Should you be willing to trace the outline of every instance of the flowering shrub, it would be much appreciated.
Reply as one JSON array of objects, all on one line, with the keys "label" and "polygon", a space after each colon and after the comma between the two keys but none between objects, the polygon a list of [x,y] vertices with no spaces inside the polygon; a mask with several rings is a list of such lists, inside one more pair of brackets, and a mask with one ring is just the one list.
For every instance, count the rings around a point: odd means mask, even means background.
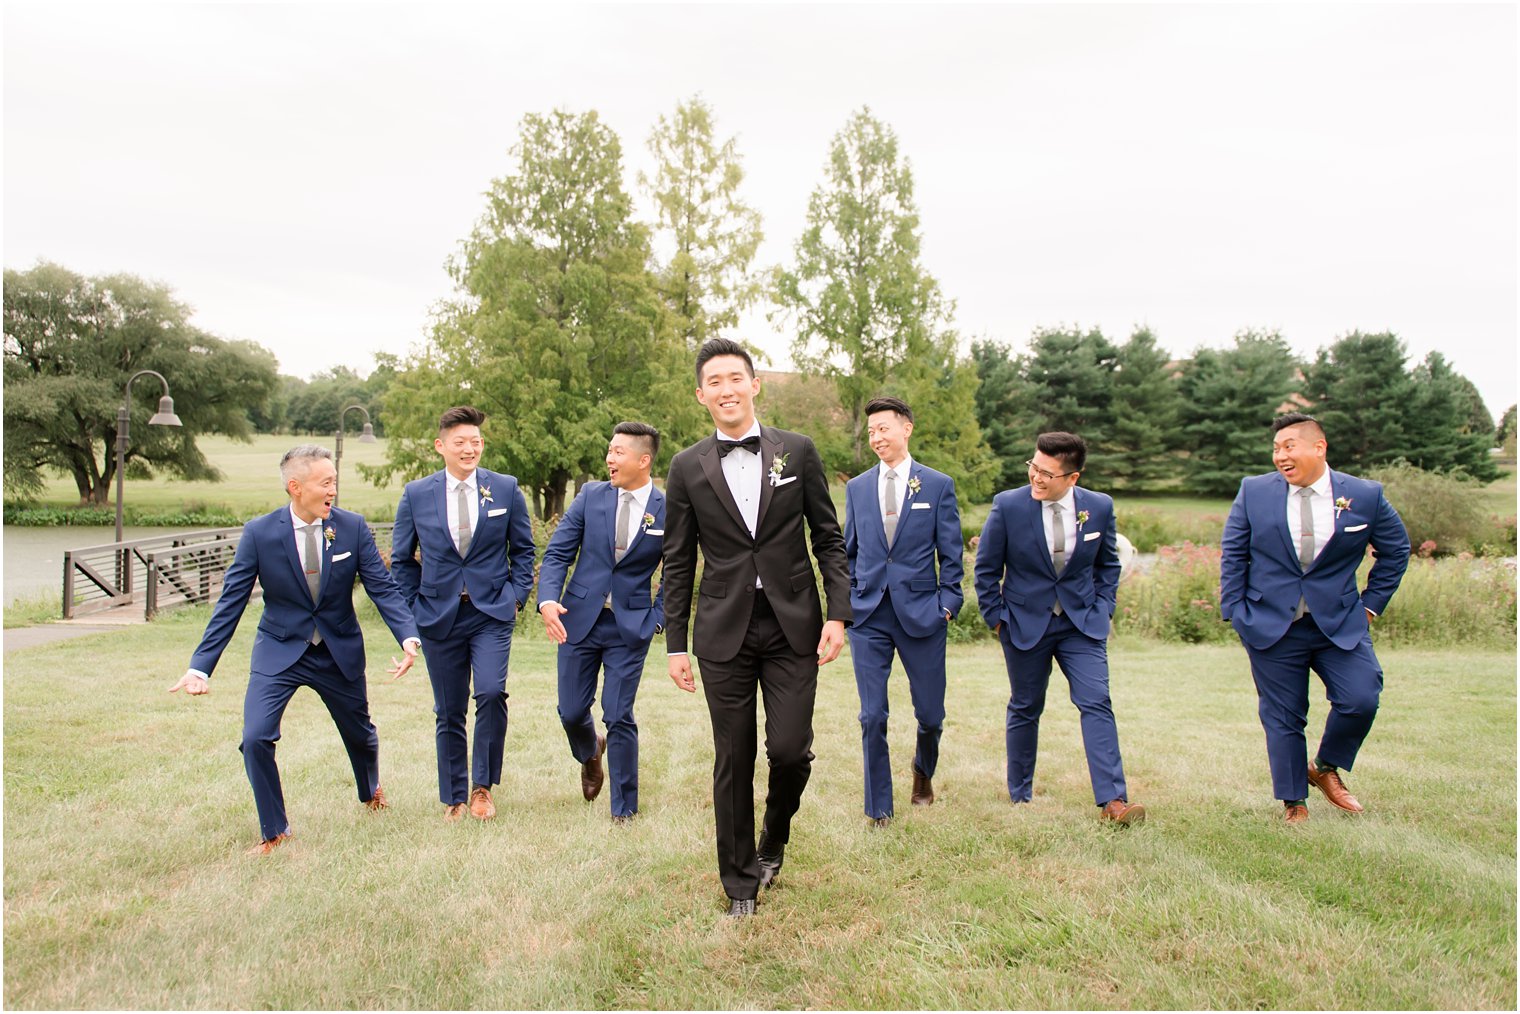
[{"label": "flowering shrub", "polygon": [[1180,545],[1160,547],[1154,564],[1145,572],[1135,574],[1120,586],[1114,631],[1184,643],[1227,643],[1236,639],[1232,628],[1221,620],[1219,609],[1219,571],[1220,549],[1216,546],[1184,542]]}]

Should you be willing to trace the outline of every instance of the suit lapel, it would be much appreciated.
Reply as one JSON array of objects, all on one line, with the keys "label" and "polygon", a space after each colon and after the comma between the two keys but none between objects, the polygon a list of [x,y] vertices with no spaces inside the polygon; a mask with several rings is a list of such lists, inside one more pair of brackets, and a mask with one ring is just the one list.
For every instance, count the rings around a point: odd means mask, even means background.
[{"label": "suit lapel", "polygon": [[717,440],[715,436],[709,436],[706,440],[707,446],[699,451],[698,459],[707,481],[721,503],[740,530],[748,537],[749,532],[736,502],[728,486],[721,468],[721,459],[717,452]]},{"label": "suit lapel", "polygon": [[1279,473],[1274,473],[1275,479],[1272,498],[1273,524],[1280,532],[1288,558],[1296,563],[1299,559],[1299,552],[1288,526],[1287,516],[1290,487],[1285,478]]},{"label": "suit lapel", "polygon": [[1043,561],[1043,569],[1053,580],[1058,578],[1055,570],[1044,527],[1043,511],[1044,503],[1033,497],[1031,488],[1029,499],[1030,510],[1029,521],[1031,522],[1036,556]]},{"label": "suit lapel", "polygon": [[[645,527],[642,516],[633,519],[633,526],[628,548],[624,558],[626,560],[636,546],[645,535]],[[659,504],[664,500],[657,488],[652,488],[645,506],[645,514],[655,517]],[[620,562],[615,560],[615,565]]]},{"label": "suit lapel", "polygon": [[448,520],[447,501],[449,478],[447,471],[443,471],[435,474],[434,479],[435,486],[433,499],[439,525],[443,530],[446,538],[458,556],[458,550],[454,542],[454,534],[450,529]]},{"label": "suit lapel", "polygon": [[[330,569],[330,562],[332,557],[331,546],[336,544],[336,534],[337,528],[335,513],[322,526],[319,532],[318,545],[318,551],[322,558],[320,568],[317,602],[319,603],[325,595],[328,587]],[[335,537],[331,545],[326,537],[326,532],[330,526],[334,532]]]},{"label": "suit lapel", "polygon": [[775,488],[770,481],[771,468],[774,461],[784,454],[783,442],[776,435],[776,431],[761,425],[761,484],[756,526],[756,536],[760,532]]},{"label": "suit lapel", "polygon": [[290,510],[288,506],[278,511],[276,517],[276,531],[283,544],[285,554],[299,583],[299,587],[304,591],[306,587],[305,575],[295,543],[294,529]]},{"label": "suit lapel", "polygon": [[1333,542],[1340,532],[1339,513],[1334,510],[1333,503],[1340,494],[1339,482],[1336,473],[1327,469],[1330,480],[1330,496],[1332,500],[1332,526],[1331,531],[1323,547],[1307,569],[1311,572],[1328,553]]},{"label": "suit lapel", "polygon": [[609,483],[605,495],[599,497],[596,508],[605,521],[608,533],[607,538],[609,556],[615,567],[618,562],[616,554],[617,522],[618,503],[620,496],[620,491]]}]

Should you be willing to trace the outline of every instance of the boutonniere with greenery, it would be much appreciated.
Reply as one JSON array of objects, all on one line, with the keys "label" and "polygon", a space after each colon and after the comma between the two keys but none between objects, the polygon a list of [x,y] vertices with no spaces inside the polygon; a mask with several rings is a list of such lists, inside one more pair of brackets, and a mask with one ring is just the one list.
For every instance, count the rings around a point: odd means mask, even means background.
[{"label": "boutonniere with greenery", "polygon": [[1353,499],[1343,496],[1337,498],[1334,502],[1334,519],[1338,520],[1341,512],[1350,509]]},{"label": "boutonniere with greenery", "polygon": [[336,532],[334,528],[330,526],[324,528],[323,533],[326,545],[330,548],[336,537]]},{"label": "boutonniere with greenery", "polygon": [[481,485],[479,489],[480,498],[480,502],[482,506],[493,501],[492,495],[489,486]]},{"label": "boutonniere with greenery", "polygon": [[921,480],[916,476],[909,479],[907,484],[908,498],[911,500],[915,494],[921,490]]},{"label": "boutonniere with greenery", "polygon": [[782,453],[774,458],[769,471],[770,479],[770,484],[773,488],[778,484],[789,458],[789,453]]},{"label": "boutonniere with greenery", "polygon": [[1082,510],[1077,512],[1076,517],[1077,530],[1080,532],[1083,526],[1088,521],[1090,516],[1088,510]]},{"label": "boutonniere with greenery", "polygon": [[642,522],[642,531],[647,531],[655,522],[655,518],[652,513],[646,513],[643,515]]}]

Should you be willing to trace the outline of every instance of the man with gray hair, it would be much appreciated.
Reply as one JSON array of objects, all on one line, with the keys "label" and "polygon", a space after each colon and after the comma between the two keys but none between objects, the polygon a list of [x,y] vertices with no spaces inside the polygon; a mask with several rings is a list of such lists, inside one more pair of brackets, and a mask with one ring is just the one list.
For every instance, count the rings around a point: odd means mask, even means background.
[{"label": "man with gray hair", "polygon": [[261,838],[249,854],[266,855],[291,836],[275,756],[283,712],[296,690],[308,685],[322,698],[340,732],[355,776],[359,800],[374,812],[389,806],[378,776],[378,734],[368,712],[363,636],[353,607],[353,585],[357,576],[405,652],[386,672],[398,678],[412,666],[420,645],[412,615],[379,554],[369,529],[362,516],[333,507],[337,473],[329,450],[310,444],[294,447],[283,456],[279,469],[291,502],[246,524],[210,621],[183,677],[169,690],[195,696],[209,693],[209,678],[236,629],[256,579],[263,589],[264,607],[252,649],[251,672],[245,698],[241,749],[258,810]]}]

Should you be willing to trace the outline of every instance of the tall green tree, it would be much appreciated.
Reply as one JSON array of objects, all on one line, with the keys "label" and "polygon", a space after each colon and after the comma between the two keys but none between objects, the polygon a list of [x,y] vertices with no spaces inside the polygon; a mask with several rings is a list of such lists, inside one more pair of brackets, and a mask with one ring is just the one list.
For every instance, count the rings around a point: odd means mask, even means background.
[{"label": "tall green tree", "polygon": [[[991,463],[975,419],[975,368],[958,357],[951,322],[953,308],[920,262],[921,240],[910,165],[900,154],[896,134],[864,108],[852,116],[831,143],[824,179],[810,197],[805,230],[794,247],[795,266],[777,274],[775,301],[796,331],[792,355],[800,369],[831,378],[849,419],[853,443],[846,471],[859,472],[869,461],[864,438],[865,407],[874,396],[889,392],[927,410],[915,428],[921,436],[937,429],[959,446],[982,449],[964,463],[950,460],[928,462],[963,482],[987,481],[974,478]],[[971,374],[970,380],[958,380],[960,370]]]},{"label": "tall green tree", "polygon": [[1299,366],[1287,342],[1276,332],[1244,331],[1236,336],[1234,347],[1222,350],[1200,349],[1183,368],[1178,384],[1183,404],[1178,420],[1188,453],[1185,472],[1190,489],[1199,493],[1233,494],[1242,477],[1271,470],[1271,421],[1287,407],[1299,384]]},{"label": "tall green tree", "polygon": [[1408,350],[1395,334],[1351,332],[1319,351],[1314,362],[1305,370],[1303,393],[1309,404],[1305,407],[1320,421],[1332,449],[1332,460],[1336,467],[1358,472],[1410,456],[1411,446],[1406,431],[1413,389],[1405,365]]},{"label": "tall green tree", "polygon": [[1024,407],[1021,363],[1006,344],[985,339],[971,344],[971,358],[979,381],[975,395],[976,418],[996,464],[993,483],[996,490],[1018,487],[1027,481],[1027,470],[1024,462],[1029,456],[1032,436],[1021,418]]},{"label": "tall green tree", "polygon": [[1405,459],[1424,470],[1444,473],[1461,472],[1486,482],[1498,477],[1499,471],[1490,454],[1494,429],[1493,422],[1475,386],[1465,377],[1455,371],[1442,353],[1433,351],[1410,372],[1410,395],[1404,406],[1407,414]]},{"label": "tall green tree", "polygon": [[1112,395],[1105,444],[1101,446],[1100,468],[1116,488],[1131,489],[1159,488],[1181,474],[1181,464],[1176,454],[1178,446],[1177,422],[1183,405],[1169,354],[1159,346],[1152,331],[1141,327],[1118,349],[1111,379]]},{"label": "tall green tree", "polygon": [[223,340],[190,325],[191,310],[168,287],[124,274],[88,278],[45,261],[27,272],[4,272],[4,486],[8,493],[25,495],[39,490],[46,470],[59,470],[74,479],[81,504],[106,504],[116,477],[114,451],[123,387],[137,370],[153,369],[167,377],[182,427],[147,426],[163,390],[153,378],[140,379],[131,389],[130,442],[124,461],[134,479],[166,474],[185,479],[221,479],[221,473],[204,457],[195,440],[202,433],[219,433],[246,440],[251,434],[250,412],[265,404],[278,383],[275,356],[252,342]]},{"label": "tall green tree", "polygon": [[1110,444],[1113,408],[1113,379],[1118,360],[1118,349],[1096,328],[1085,331],[1078,328],[1041,328],[1032,336],[1028,351],[1016,361],[1021,380],[1014,406],[1014,424],[1023,431],[1022,451],[1017,454],[1022,482],[1028,480],[1022,464],[1034,450],[1035,439],[1039,432],[1064,431],[1081,435],[1091,448],[1083,476],[1083,485],[1102,490],[1110,484],[1110,464],[1102,450]]},{"label": "tall green tree", "polygon": [[763,237],[760,214],[743,200],[739,190],[745,176],[735,137],[719,141],[711,108],[699,96],[678,104],[670,117],[660,116],[646,146],[657,162],[653,176],[640,172],[639,181],[654,203],[656,214],[651,240],[660,263],[655,270],[656,283],[673,317],[671,327],[682,340],[684,351],[674,355],[650,400],[661,405],[659,426],[670,454],[710,429],[709,417],[691,394],[696,385],[691,366],[698,348],[704,341],[738,325],[742,312],[758,300],[764,284],[752,265]]},{"label": "tall green tree", "polygon": [[1507,449],[1512,455],[1512,446],[1516,433],[1517,406],[1513,403],[1503,414],[1496,428],[1494,439],[1494,446]]},{"label": "tall green tree", "polygon": [[[339,428],[339,416],[343,409],[357,404],[366,410],[377,435],[385,435],[385,396],[395,375],[395,366],[383,364],[366,377],[347,366],[338,366],[319,372],[292,393],[286,413],[287,424],[292,432],[331,435]],[[346,414],[343,421],[345,431],[357,431],[363,426],[364,416],[357,411]]]},{"label": "tall green tree", "polygon": [[[570,480],[602,471],[608,437],[616,421],[648,415],[650,391],[673,377],[678,348],[661,295],[649,270],[648,233],[631,218],[631,201],[623,186],[620,139],[595,113],[557,112],[525,116],[513,154],[516,170],[492,183],[484,216],[448,266],[459,292],[437,311],[427,345],[407,361],[387,394],[387,463],[365,473],[378,478],[422,476],[438,466],[432,447],[438,413],[450,404],[471,403],[487,412],[485,466],[518,476],[540,516],[562,513]],[[687,360],[687,394],[696,387]]]}]

